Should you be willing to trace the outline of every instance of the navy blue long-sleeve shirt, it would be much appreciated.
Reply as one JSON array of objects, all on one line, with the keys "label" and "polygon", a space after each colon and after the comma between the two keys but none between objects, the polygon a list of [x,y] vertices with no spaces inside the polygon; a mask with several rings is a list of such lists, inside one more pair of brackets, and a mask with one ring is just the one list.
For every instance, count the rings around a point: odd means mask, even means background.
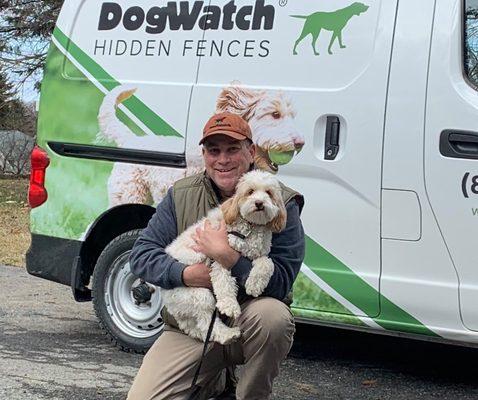
[{"label": "navy blue long-sleeve shirt", "polygon": [[[177,228],[174,201],[171,188],[158,206],[155,213],[135,243],[130,256],[130,265],[132,273],[150,283],[166,289],[184,286],[182,279],[182,273],[186,266],[167,254],[163,251],[177,236]],[[271,251],[269,255],[273,262],[275,267],[274,273],[263,295],[273,297],[282,300],[287,296],[300,269],[304,256],[305,247],[303,227],[300,220],[299,207],[295,200],[291,200],[286,206],[287,214],[287,221],[285,229],[279,233],[272,235]],[[244,292],[244,286],[252,266],[251,260],[241,256],[238,261],[231,269],[232,276],[236,277],[239,286],[240,294]]]}]

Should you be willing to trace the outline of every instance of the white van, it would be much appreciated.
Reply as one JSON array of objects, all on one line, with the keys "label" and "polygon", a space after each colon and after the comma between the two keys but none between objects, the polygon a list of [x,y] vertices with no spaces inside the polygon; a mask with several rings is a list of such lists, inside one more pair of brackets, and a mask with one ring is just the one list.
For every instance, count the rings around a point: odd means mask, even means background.
[{"label": "white van", "polygon": [[302,215],[307,245],[303,268],[295,284],[293,310],[299,321],[469,345],[478,345],[478,33],[478,0],[384,0],[290,1],[286,0],[129,1],[66,0],[54,32],[43,79],[38,127],[38,146],[33,153],[30,191],[32,244],[26,259],[29,273],[71,286],[77,301],[93,300],[99,320],[114,342],[126,350],[145,351],[161,331],[161,292],[131,275],[127,257],[139,230],[145,227],[157,204],[173,181],[202,169],[198,143],[205,121],[216,111],[228,110],[242,115],[250,123],[258,149],[257,166],[276,173],[285,184],[303,193],[306,203]]}]

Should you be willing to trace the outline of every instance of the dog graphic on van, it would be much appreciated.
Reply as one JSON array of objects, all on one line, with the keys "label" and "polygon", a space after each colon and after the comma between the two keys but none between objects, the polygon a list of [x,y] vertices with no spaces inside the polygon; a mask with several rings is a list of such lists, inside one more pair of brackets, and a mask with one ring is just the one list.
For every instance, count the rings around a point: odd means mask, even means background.
[{"label": "dog graphic on van", "polygon": [[342,48],[346,48],[342,41],[342,31],[353,16],[358,16],[368,10],[369,6],[359,2],[356,2],[346,7],[332,12],[316,12],[307,16],[297,15],[291,15],[291,17],[305,19],[305,22],[301,33],[299,37],[296,41],[293,50],[293,54],[297,55],[296,49],[298,45],[304,38],[310,34],[312,37],[312,47],[315,55],[319,55],[319,53],[316,49],[316,44],[320,33],[322,29],[333,32],[328,47],[328,53],[333,54],[331,50],[333,43],[337,38],[341,49]]},{"label": "dog graphic on van", "polygon": [[[255,163],[258,168],[274,173],[278,171],[280,165],[289,162],[291,158],[301,150],[304,145],[304,138],[295,125],[296,112],[290,99],[281,91],[254,90],[243,87],[237,82],[233,82],[230,86],[223,88],[216,102],[216,113],[227,111],[241,115],[250,125],[256,149]],[[201,149],[198,145],[196,151],[186,153],[187,169],[182,169],[115,162],[108,182],[109,206],[131,203],[144,204],[159,203],[171,185],[180,178],[202,171],[204,167],[201,153]],[[116,108],[135,93],[136,88],[124,84],[114,89],[106,95],[99,110],[98,119],[100,129],[97,140],[100,143],[106,141],[115,143],[118,147],[162,151],[171,147],[170,141],[177,141],[179,138],[164,136],[137,136],[116,117]]]}]

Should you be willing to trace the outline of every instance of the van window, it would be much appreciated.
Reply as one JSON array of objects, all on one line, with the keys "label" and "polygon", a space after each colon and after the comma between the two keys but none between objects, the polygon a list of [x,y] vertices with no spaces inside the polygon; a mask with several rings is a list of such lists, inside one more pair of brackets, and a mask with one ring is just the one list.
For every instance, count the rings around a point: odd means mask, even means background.
[{"label": "van window", "polygon": [[465,42],[464,45],[465,49],[464,54],[465,71],[472,84],[478,87],[478,0],[465,0],[465,15],[464,38]]}]

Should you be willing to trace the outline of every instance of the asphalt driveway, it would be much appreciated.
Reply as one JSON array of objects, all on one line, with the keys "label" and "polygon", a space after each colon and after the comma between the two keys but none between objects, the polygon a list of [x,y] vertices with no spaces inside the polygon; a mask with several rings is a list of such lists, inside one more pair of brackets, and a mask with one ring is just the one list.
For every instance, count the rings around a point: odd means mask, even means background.
[{"label": "asphalt driveway", "polygon": [[[124,399],[143,356],[121,352],[111,345],[99,329],[90,303],[75,303],[69,288],[29,276],[23,268],[0,266],[0,399],[17,400],[21,399],[58,400]],[[478,350],[328,329],[299,326],[293,350],[283,366],[274,388],[273,400],[344,399],[408,399],[478,399]]]}]

